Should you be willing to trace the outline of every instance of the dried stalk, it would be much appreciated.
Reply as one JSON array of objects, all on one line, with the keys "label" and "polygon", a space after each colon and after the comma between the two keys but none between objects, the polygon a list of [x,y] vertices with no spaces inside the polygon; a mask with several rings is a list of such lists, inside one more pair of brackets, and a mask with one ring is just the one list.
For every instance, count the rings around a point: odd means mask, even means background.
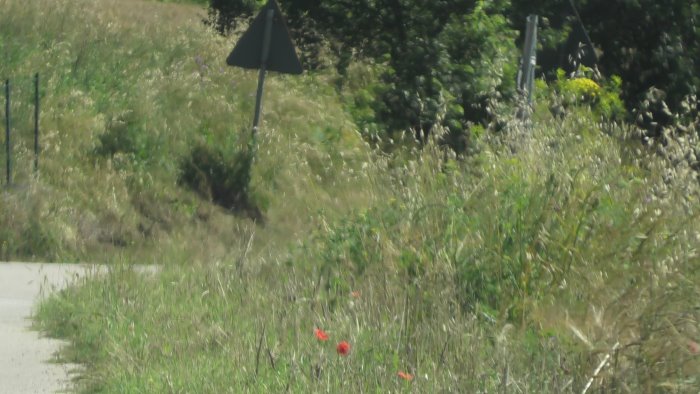
[{"label": "dried stalk", "polygon": [[591,386],[595,378],[597,378],[602,368],[606,365],[610,358],[612,353],[613,353],[619,348],[620,344],[619,342],[616,342],[612,349],[604,358],[594,371],[592,376],[588,381],[581,394],[585,394]]}]

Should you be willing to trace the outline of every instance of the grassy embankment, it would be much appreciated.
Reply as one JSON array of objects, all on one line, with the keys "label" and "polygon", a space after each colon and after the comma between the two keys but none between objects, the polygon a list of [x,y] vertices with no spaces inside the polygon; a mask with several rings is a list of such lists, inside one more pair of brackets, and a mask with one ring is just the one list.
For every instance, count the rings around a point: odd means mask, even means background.
[{"label": "grassy embankment", "polygon": [[[257,74],[226,67],[224,61],[235,41],[210,34],[200,24],[204,11],[197,7],[134,1],[121,5],[67,2],[23,4],[3,0],[2,49],[5,57],[0,73],[13,79],[16,191],[6,194],[1,218],[0,257],[5,258],[100,261],[125,259],[159,263],[170,258],[162,253],[173,253],[172,258],[187,259],[185,253],[208,260],[227,255],[231,245],[256,228],[249,221],[235,219],[178,182],[182,162],[191,158],[192,146],[204,146],[230,161],[246,142],[253,113]],[[292,239],[318,210],[341,211],[351,201],[364,199],[350,180],[332,173],[344,163],[355,161],[367,153],[323,74],[302,79],[272,76],[266,85],[265,124],[252,182],[252,192],[274,226],[257,227],[269,236],[268,241]],[[42,92],[40,180],[31,181],[32,77],[34,71],[42,74]]]},{"label": "grassy embankment", "polygon": [[[120,264],[105,278],[89,278],[44,303],[38,312],[40,328],[74,342],[62,357],[89,365],[77,386],[88,392],[226,392],[255,391],[580,392],[606,355],[611,362],[599,372],[592,387],[627,392],[692,392],[698,390],[698,237],[696,180],[685,167],[670,167],[625,138],[627,127],[599,124],[584,108],[553,120],[543,104],[530,131],[513,121],[507,134],[482,138],[478,155],[459,161],[434,146],[387,155],[371,151],[359,138],[330,82],[333,75],[275,76],[268,80],[263,134],[252,182],[253,196],[267,217],[264,227],[228,213],[177,182],[181,164],[197,145],[236,153],[250,121],[256,74],[221,67],[232,43],[204,30],[194,8],[144,3],[38,1],[26,4],[13,0],[1,0],[0,45],[8,60],[0,66],[2,75],[28,75],[39,70],[45,77],[42,172],[37,181],[18,174],[18,186],[2,195],[2,252],[4,258],[101,259],[118,262],[154,262],[164,265],[161,274],[141,278]],[[344,339],[352,346],[348,357],[337,356],[334,345]],[[29,139],[19,144],[20,160],[28,161]],[[319,341],[314,335],[315,326],[328,331],[329,341]],[[411,382],[396,376],[399,371],[413,374]],[[17,114],[31,110],[18,102]]]}]

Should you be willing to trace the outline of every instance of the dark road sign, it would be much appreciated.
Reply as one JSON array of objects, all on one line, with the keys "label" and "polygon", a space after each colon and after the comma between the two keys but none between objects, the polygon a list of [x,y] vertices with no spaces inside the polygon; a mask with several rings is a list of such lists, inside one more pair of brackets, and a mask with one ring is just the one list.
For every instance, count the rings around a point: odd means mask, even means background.
[{"label": "dark road sign", "polygon": [[[227,59],[227,65],[251,69],[260,69],[264,68],[268,71],[273,71],[290,74],[301,74],[303,70],[297,55],[282,14],[275,0],[270,0],[262,9],[253,21],[248,29],[242,36]],[[265,48],[265,36],[268,14],[271,9],[272,13],[271,29],[269,40],[269,47]],[[264,53],[266,48],[268,53]]]},{"label": "dark road sign", "polygon": [[259,69],[259,77],[255,108],[251,145],[252,149],[255,149],[255,140],[261,113],[264,82],[267,70],[283,73],[294,74],[301,74],[303,70],[279,7],[275,0],[269,0],[240,39],[227,59],[228,65],[252,69]]}]

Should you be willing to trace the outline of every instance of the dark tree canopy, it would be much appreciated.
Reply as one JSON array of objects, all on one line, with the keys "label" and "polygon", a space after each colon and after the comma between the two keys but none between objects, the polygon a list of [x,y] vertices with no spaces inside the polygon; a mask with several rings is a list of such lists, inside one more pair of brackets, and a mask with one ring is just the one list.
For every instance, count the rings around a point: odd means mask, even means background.
[{"label": "dark tree canopy", "polygon": [[[308,67],[315,67],[313,46],[324,40],[330,43],[336,55],[336,65],[342,77],[352,58],[366,58],[384,66],[381,85],[372,91],[373,100],[370,105],[375,121],[390,133],[394,131],[413,129],[420,137],[438,123],[450,130],[448,140],[459,151],[473,124],[489,122],[488,102],[506,99],[514,95],[514,81],[522,38],[518,38],[518,31],[523,32],[527,14],[538,14],[541,22],[538,44],[538,76],[554,76],[557,68],[567,68],[567,58],[586,32],[596,49],[598,69],[606,76],[618,75],[623,79],[622,93],[629,109],[637,107],[654,88],[674,111],[685,97],[696,92],[700,81],[700,4],[695,0],[501,0],[489,1],[467,0],[279,0],[293,34],[305,50],[302,59]],[[261,2],[253,0],[210,0],[214,24],[222,34],[235,26],[236,19],[251,17]]]},{"label": "dark tree canopy", "polygon": [[619,75],[623,81],[623,96],[629,108],[634,108],[647,97],[651,88],[662,91],[668,106],[675,111],[686,95],[696,93],[700,82],[700,3],[695,0],[577,0],[573,1],[529,0],[512,0],[511,20],[516,21],[529,13],[536,13],[548,19],[548,25],[544,27],[544,36],[550,38],[541,42],[545,50],[552,49],[561,42],[551,37],[563,37],[562,32],[570,31],[576,22],[571,3],[577,8],[584,26],[598,51],[598,67],[604,75]]},{"label": "dark tree canopy", "polygon": [[226,34],[236,28],[238,21],[245,18],[250,18],[260,5],[260,2],[255,0],[210,0],[209,17],[205,22],[211,25],[221,34]]}]

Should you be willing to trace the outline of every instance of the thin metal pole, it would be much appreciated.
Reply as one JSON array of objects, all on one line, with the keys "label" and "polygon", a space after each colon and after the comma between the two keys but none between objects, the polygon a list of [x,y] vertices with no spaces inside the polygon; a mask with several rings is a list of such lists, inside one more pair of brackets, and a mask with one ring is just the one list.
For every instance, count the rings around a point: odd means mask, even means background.
[{"label": "thin metal pole", "polygon": [[252,140],[251,142],[254,146],[260,118],[264,83],[266,72],[266,67],[269,54],[274,14],[274,9],[269,9],[267,12],[261,59],[261,65],[259,73],[258,89],[256,99],[255,112],[253,124]]},{"label": "thin metal pole", "polygon": [[253,139],[255,139],[258,129],[261,111],[264,81],[265,81],[266,71],[263,65],[259,71],[259,74],[257,92],[256,98],[255,111],[253,123]]},{"label": "thin metal pole", "polygon": [[11,185],[11,142],[10,138],[11,124],[11,113],[10,90],[10,81],[8,78],[5,82],[6,109],[6,181],[7,185]]},{"label": "thin metal pole", "polygon": [[35,114],[34,118],[35,122],[34,126],[34,151],[35,155],[34,160],[34,170],[36,176],[38,174],[39,150],[39,114],[40,112],[39,107],[40,103],[39,94],[39,73],[37,72],[34,79],[35,87]]},{"label": "thin metal pole", "polygon": [[528,104],[532,104],[532,92],[534,89],[534,75],[536,64],[536,51],[537,33],[538,15],[531,15],[527,17],[527,22],[525,44],[523,55],[523,72],[522,70],[523,86],[520,88],[527,91]]}]

